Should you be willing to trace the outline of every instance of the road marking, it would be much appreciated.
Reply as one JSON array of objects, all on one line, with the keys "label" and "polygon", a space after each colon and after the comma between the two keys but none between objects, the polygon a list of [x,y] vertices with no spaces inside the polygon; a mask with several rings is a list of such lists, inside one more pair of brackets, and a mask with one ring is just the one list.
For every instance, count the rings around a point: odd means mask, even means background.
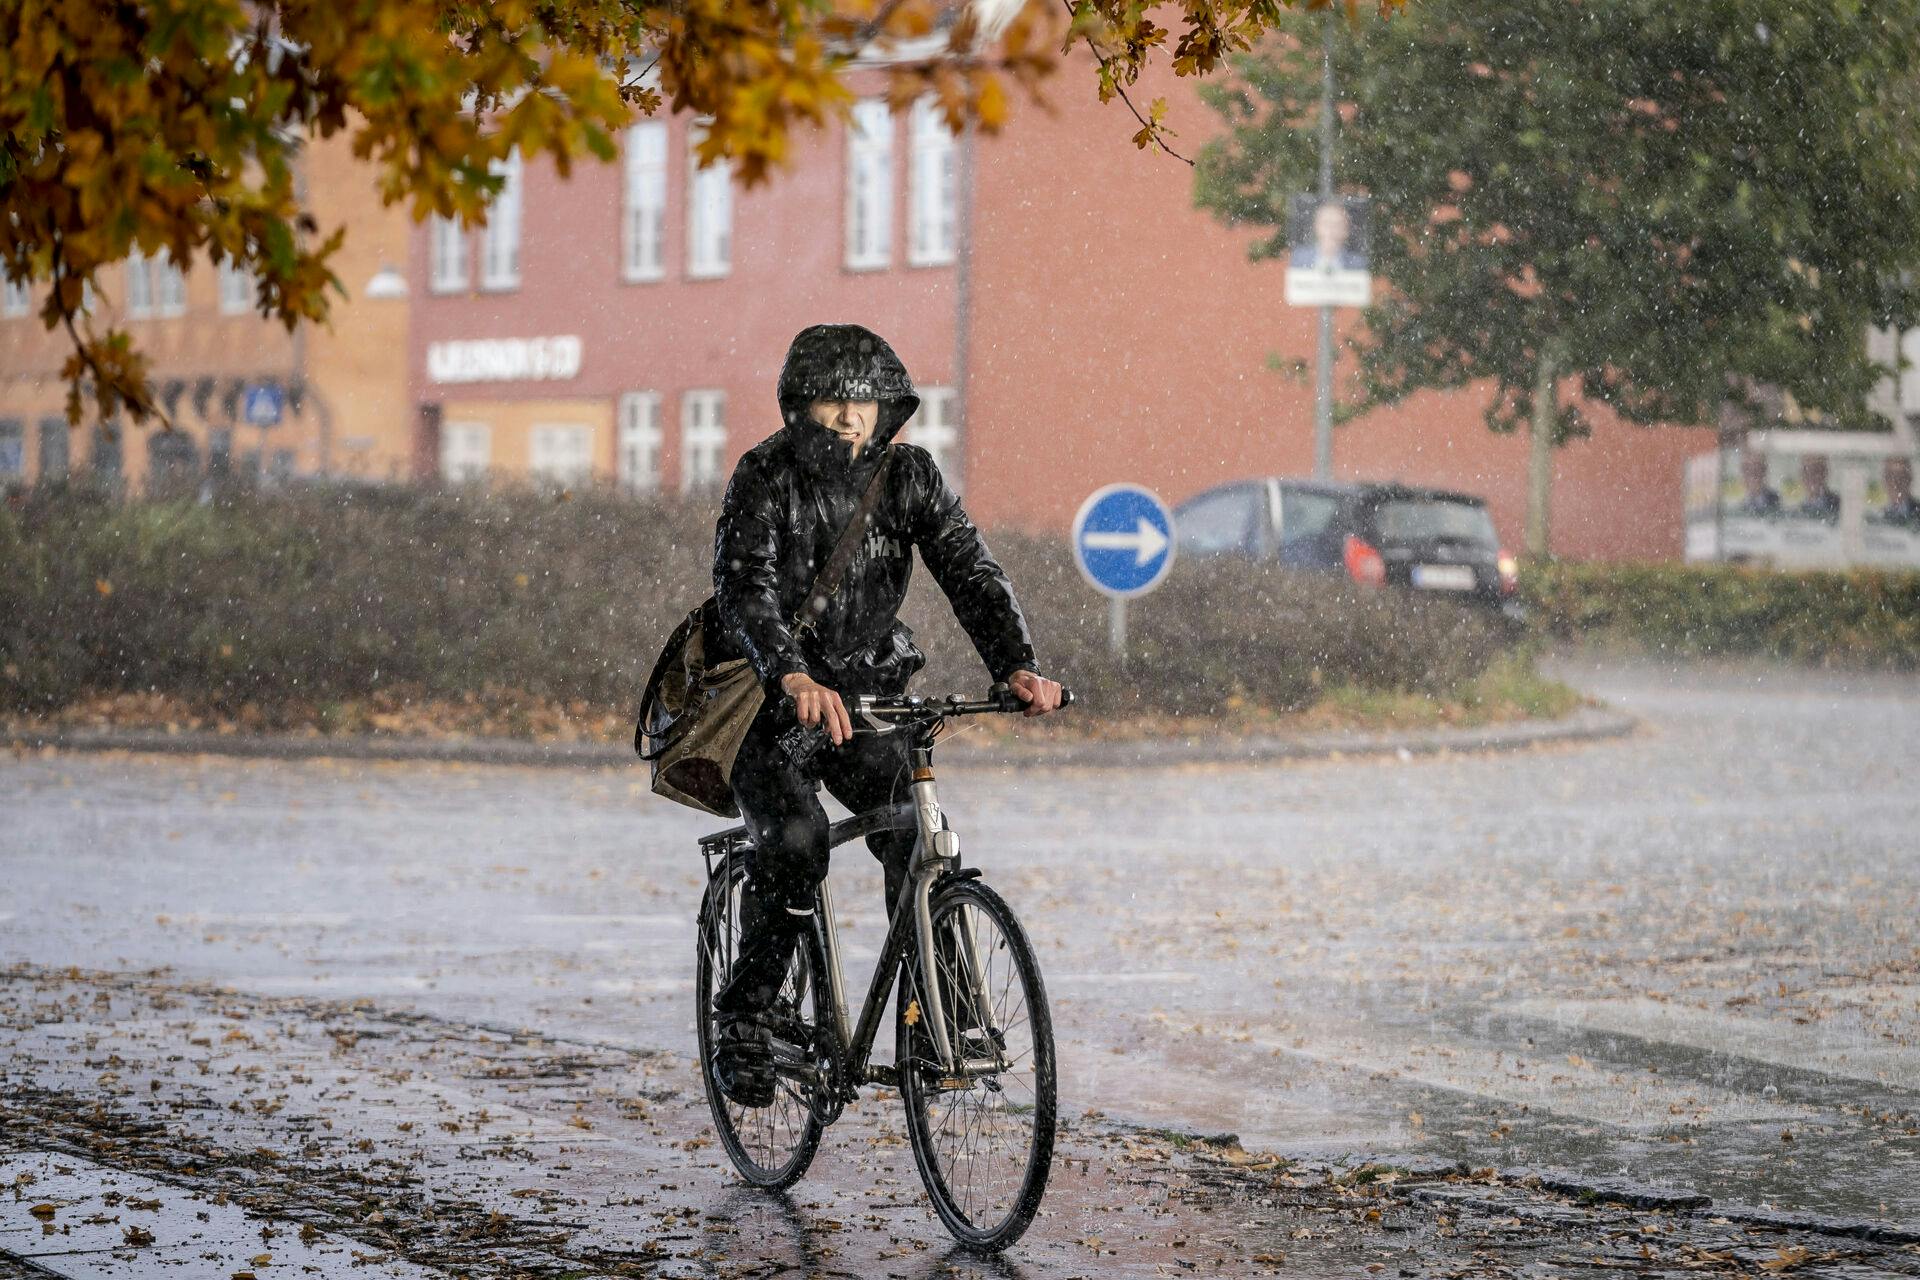
[{"label": "road marking", "polygon": [[328,992],[345,992],[357,995],[369,995],[416,992],[436,989],[441,979],[427,977],[415,972],[404,973],[281,975],[244,976],[221,979],[221,985],[238,990],[262,993],[289,992],[298,994]]},{"label": "road marking", "polygon": [[692,979],[687,977],[663,977],[635,979],[598,979],[591,984],[596,992],[621,995],[662,994],[691,992],[693,985]]},{"label": "road marking", "polygon": [[1200,974],[1182,971],[1150,971],[1146,972],[1123,972],[1048,974],[1043,978],[1048,986],[1085,983],[1176,985],[1200,981]]},{"label": "road marking", "polygon": [[[224,1277],[242,1271],[264,1272],[268,1265],[254,1262],[262,1253],[270,1254],[273,1270],[384,1280],[431,1280],[446,1273],[399,1261],[367,1261],[370,1247],[358,1241],[323,1232],[303,1231],[299,1224],[249,1215],[223,1196],[191,1191],[69,1155],[33,1152],[0,1157],[0,1185],[14,1185],[18,1194],[0,1201],[0,1254],[31,1259],[35,1266],[62,1277],[173,1274],[186,1277]],[[279,1222],[271,1242],[262,1243],[262,1225]],[[138,1229],[150,1243],[134,1246],[127,1236]],[[134,1209],[135,1202],[159,1204],[153,1209]]]},{"label": "road marking", "polygon": [[550,926],[611,926],[648,928],[663,927],[690,927],[692,923],[691,914],[532,914],[521,917],[526,923]]},{"label": "road marking", "polygon": [[199,927],[214,926],[245,928],[345,927],[355,919],[351,914],[326,912],[188,913],[179,914],[162,912],[157,915],[158,923],[188,925]]},{"label": "road marking", "polygon": [[[1575,1028],[1613,1032],[1713,1053],[1723,1053],[1833,1076],[1910,1089],[1920,1077],[1920,1046],[1893,1044],[1869,1030],[1837,1027],[1831,1018],[1806,1026],[1780,1018],[1747,1016],[1646,999],[1567,1001],[1532,999],[1502,1006],[1508,1011]],[[1872,1000],[1875,994],[1891,994],[1910,1003],[1920,997],[1920,988],[1836,988],[1806,993],[1838,1000]]]},{"label": "road marking", "polygon": [[1250,1044],[1287,1056],[1400,1081],[1524,1105],[1532,1109],[1623,1128],[1659,1131],[1684,1125],[1812,1119],[1822,1113],[1795,1104],[1764,1101],[1747,1094],[1689,1082],[1677,1085],[1639,1067],[1590,1062],[1576,1055],[1526,1055],[1449,1040],[1394,1040],[1390,1032],[1350,1027],[1334,1033],[1310,1033],[1290,1041],[1254,1036]]}]

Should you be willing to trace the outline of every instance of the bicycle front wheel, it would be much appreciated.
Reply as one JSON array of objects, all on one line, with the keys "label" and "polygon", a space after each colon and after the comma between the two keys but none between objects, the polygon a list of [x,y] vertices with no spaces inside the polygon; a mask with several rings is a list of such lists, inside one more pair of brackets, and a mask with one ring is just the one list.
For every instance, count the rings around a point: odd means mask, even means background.
[{"label": "bicycle front wheel", "polygon": [[823,1127],[811,1102],[816,1076],[816,1030],[826,1012],[818,943],[813,933],[803,933],[769,1017],[774,1041],[776,1080],[774,1100],[768,1107],[745,1108],[724,1096],[715,1074],[712,1057],[717,1024],[711,998],[724,983],[740,947],[741,900],[746,872],[739,858],[726,858],[716,870],[708,886],[700,919],[696,973],[699,1055],[703,1082],[720,1143],[743,1179],[756,1186],[775,1189],[790,1187],[804,1175],[816,1152]]},{"label": "bicycle front wheel", "polygon": [[931,905],[937,989],[950,1043],[967,1063],[951,1076],[938,1064],[925,1023],[926,1002],[919,993],[922,978],[911,970],[898,998],[896,1061],[915,1163],[942,1223],[964,1244],[982,1250],[1002,1250],[1022,1236],[1039,1208],[1049,1176],[1057,1119],[1054,1049],[1049,1008],[1038,964],[1023,928],[999,894],[977,881],[964,879],[942,890]]}]

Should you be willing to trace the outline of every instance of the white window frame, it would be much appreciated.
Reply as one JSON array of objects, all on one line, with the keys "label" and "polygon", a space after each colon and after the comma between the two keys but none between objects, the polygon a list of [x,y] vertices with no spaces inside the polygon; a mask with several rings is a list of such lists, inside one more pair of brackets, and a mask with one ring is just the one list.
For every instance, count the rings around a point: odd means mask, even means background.
[{"label": "white window frame", "polygon": [[521,282],[522,210],[523,161],[517,149],[503,161],[496,160],[490,164],[490,172],[503,178],[503,185],[490,206],[481,244],[481,289],[491,291],[518,289]]},{"label": "white window frame", "polygon": [[855,102],[847,126],[845,235],[845,266],[850,270],[878,270],[891,266],[892,196],[893,185],[892,164],[894,121],[886,100],[875,98]]},{"label": "white window frame", "polygon": [[137,249],[130,250],[125,263],[125,313],[129,319],[149,319],[155,314],[154,283],[149,260]]},{"label": "white window frame", "polygon": [[621,394],[618,402],[616,456],[616,477],[621,487],[629,493],[654,493],[660,490],[664,435],[661,418],[662,398],[658,392],[636,391]]},{"label": "white window frame", "polygon": [[661,121],[645,121],[631,125],[626,134],[624,201],[622,228],[622,277],[629,282],[651,282],[665,278],[665,214],[668,191],[668,125]]},{"label": "white window frame", "polygon": [[240,315],[252,311],[256,292],[254,274],[229,256],[219,264],[218,276],[219,290],[219,308],[222,315]]},{"label": "white window frame", "polygon": [[19,318],[29,315],[32,305],[32,285],[30,281],[17,281],[0,276],[0,316],[7,318]]},{"label": "white window frame", "polygon": [[914,102],[910,115],[911,161],[910,226],[908,260],[914,266],[950,265],[955,261],[957,250],[958,213],[957,143],[933,95],[924,95]]},{"label": "white window frame", "polygon": [[949,387],[924,387],[918,389],[920,405],[904,429],[908,442],[926,450],[932,456],[948,485],[957,493],[962,492],[964,480],[964,440],[958,416],[959,403],[956,389]]},{"label": "white window frame", "polygon": [[706,122],[697,122],[688,132],[688,212],[687,223],[688,277],[692,279],[722,278],[730,273],[732,233],[731,164],[723,160],[703,169],[698,167],[698,147],[706,131]]},{"label": "white window frame", "polygon": [[469,283],[469,259],[466,230],[460,220],[436,215],[431,220],[430,243],[430,291],[443,294],[464,291]]},{"label": "white window frame", "polygon": [[591,481],[593,469],[593,429],[591,424],[575,422],[545,422],[532,424],[529,433],[529,474],[536,482],[561,487],[580,487]]},{"label": "white window frame", "polygon": [[726,427],[724,391],[708,389],[685,392],[682,398],[680,492],[685,495],[717,489],[725,480]]},{"label": "white window frame", "polygon": [[451,484],[459,484],[485,482],[492,464],[491,429],[489,423],[473,421],[449,421],[442,424],[440,439],[440,472],[443,480]]},{"label": "white window frame", "polygon": [[126,315],[131,319],[175,318],[186,314],[185,274],[164,254],[149,258],[135,248],[130,250],[125,263],[126,293]]},{"label": "white window frame", "polygon": [[159,314],[164,317],[174,317],[185,316],[187,309],[186,284],[185,273],[169,259],[163,259],[159,265],[160,299]]}]

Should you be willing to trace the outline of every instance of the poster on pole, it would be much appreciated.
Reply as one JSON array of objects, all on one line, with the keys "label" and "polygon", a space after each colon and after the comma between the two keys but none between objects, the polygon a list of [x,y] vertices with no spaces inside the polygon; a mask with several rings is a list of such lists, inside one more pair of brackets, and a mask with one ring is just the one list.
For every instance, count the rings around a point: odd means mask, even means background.
[{"label": "poster on pole", "polygon": [[1364,307],[1370,303],[1371,281],[1369,250],[1369,200],[1361,196],[1293,195],[1288,222],[1289,257],[1285,281],[1285,302],[1298,306]]}]

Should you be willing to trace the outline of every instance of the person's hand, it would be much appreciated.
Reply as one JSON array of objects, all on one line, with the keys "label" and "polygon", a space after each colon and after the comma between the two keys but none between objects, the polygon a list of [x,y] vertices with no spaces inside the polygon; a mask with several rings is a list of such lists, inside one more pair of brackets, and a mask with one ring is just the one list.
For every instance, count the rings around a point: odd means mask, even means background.
[{"label": "person's hand", "polygon": [[1022,670],[1014,672],[1008,679],[1008,685],[1018,697],[1029,704],[1023,713],[1027,718],[1042,715],[1058,709],[1061,705],[1062,687],[1060,683],[1047,679],[1029,671]]},{"label": "person's hand", "polygon": [[782,677],[780,683],[781,690],[794,700],[797,719],[803,725],[823,724],[833,744],[837,746],[853,737],[850,717],[839,694],[800,672],[792,672]]}]

